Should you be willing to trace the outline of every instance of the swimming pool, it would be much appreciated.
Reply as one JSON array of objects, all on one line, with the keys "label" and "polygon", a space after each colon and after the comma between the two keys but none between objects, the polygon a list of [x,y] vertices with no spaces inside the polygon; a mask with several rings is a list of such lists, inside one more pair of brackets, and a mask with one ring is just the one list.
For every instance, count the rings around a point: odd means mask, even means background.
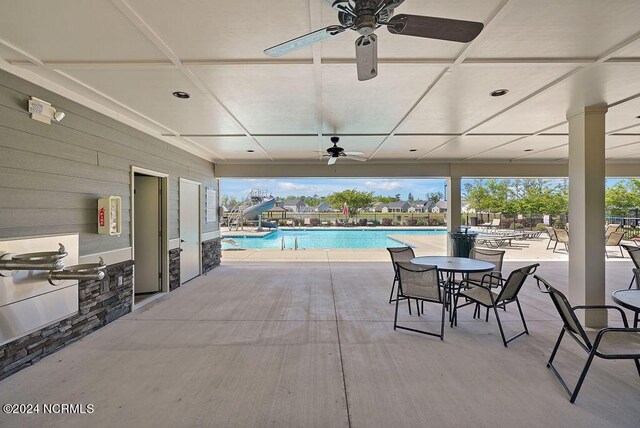
[{"label": "swimming pool", "polygon": [[236,246],[226,243],[221,244],[223,249],[243,248],[248,249],[263,249],[267,248],[280,249],[284,238],[285,249],[294,249],[296,237],[299,249],[356,249],[398,247],[406,245],[399,241],[389,238],[389,235],[439,235],[446,234],[446,230],[426,229],[419,230],[413,229],[354,229],[306,229],[286,230],[279,229],[263,237],[235,237],[231,238],[240,245]]}]

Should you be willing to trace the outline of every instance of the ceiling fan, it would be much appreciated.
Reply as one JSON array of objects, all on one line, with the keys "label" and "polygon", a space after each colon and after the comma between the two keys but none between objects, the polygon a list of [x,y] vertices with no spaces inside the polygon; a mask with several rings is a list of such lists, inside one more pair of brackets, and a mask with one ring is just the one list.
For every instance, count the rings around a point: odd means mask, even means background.
[{"label": "ceiling fan", "polygon": [[340,139],[340,138],[335,136],[330,138],[333,146],[326,149],[327,154],[323,155],[323,157],[328,157],[328,165],[334,165],[340,157],[346,157],[350,159],[362,162],[364,162],[368,159],[364,157],[364,153],[360,152],[345,152],[343,148],[338,146],[337,145]]},{"label": "ceiling fan", "polygon": [[405,1],[403,0],[324,0],[334,9],[338,11],[338,19],[341,25],[333,25],[296,38],[269,48],[264,51],[269,56],[278,57],[289,53],[299,48],[313,44],[337,35],[348,29],[356,31],[361,35],[355,42],[358,79],[362,81],[371,79],[377,76],[378,69],[377,50],[377,36],[373,33],[381,26],[386,26],[390,33],[395,34],[467,43],[475,39],[484,27],[484,23],[427,16],[401,14],[394,17],[394,9]]}]

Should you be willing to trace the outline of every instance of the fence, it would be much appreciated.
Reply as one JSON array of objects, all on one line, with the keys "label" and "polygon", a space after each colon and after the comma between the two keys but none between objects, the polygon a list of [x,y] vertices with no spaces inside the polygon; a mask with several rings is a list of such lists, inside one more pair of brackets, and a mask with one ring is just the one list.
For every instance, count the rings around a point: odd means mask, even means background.
[{"label": "fence", "polygon": [[634,217],[610,216],[606,216],[606,224],[619,224],[622,226],[622,230],[626,233],[624,234],[625,239],[629,239],[640,236],[640,218]]},{"label": "fence", "polygon": [[332,226],[336,225],[347,226],[446,226],[445,214],[433,213],[400,213],[358,212],[357,217],[353,215],[345,216],[339,212],[324,213],[312,212],[295,213],[293,212],[264,212],[262,221],[273,222],[281,226]]}]

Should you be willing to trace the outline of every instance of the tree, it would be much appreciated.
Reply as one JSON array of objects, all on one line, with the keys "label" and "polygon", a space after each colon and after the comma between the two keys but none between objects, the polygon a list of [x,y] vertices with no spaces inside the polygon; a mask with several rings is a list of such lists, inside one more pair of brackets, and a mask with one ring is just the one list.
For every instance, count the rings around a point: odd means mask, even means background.
[{"label": "tree", "polygon": [[414,200],[414,198],[411,192],[408,195],[407,199],[409,202],[413,202]]},{"label": "tree", "polygon": [[613,215],[628,215],[632,209],[637,209],[640,204],[640,183],[636,178],[627,182],[619,182],[606,190],[605,197],[605,204],[608,211]]},{"label": "tree", "polygon": [[438,202],[444,198],[444,196],[441,192],[437,191],[439,192],[428,193],[426,194],[426,198],[428,201],[432,201],[434,204]]},{"label": "tree", "polygon": [[373,199],[374,202],[380,202],[384,204],[388,204],[396,201],[396,198],[389,196],[374,196]]},{"label": "tree", "polygon": [[328,196],[327,200],[334,208],[341,209],[346,204],[349,210],[350,215],[352,215],[355,219],[359,210],[369,207],[373,201],[373,192],[363,192],[352,189],[334,193]]},{"label": "tree", "polygon": [[400,201],[401,199],[401,194],[396,194],[395,197],[395,201]]}]

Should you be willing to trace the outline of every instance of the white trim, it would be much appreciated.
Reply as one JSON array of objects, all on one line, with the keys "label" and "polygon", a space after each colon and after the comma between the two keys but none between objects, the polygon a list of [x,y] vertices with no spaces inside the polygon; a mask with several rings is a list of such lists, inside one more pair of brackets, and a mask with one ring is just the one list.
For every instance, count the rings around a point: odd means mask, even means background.
[{"label": "white trim", "polygon": [[180,238],[169,239],[168,249],[171,250],[178,248],[180,248]]},{"label": "white trim", "polygon": [[195,185],[202,186],[202,183],[197,181],[192,180],[184,178],[180,177],[182,178],[179,178],[179,182],[183,182],[190,183]]},{"label": "white trim", "polygon": [[[167,174],[131,165],[130,204],[131,210],[130,219],[131,229],[130,234],[131,254],[135,261],[135,209],[134,196],[135,174],[140,173],[146,175],[158,177],[162,179],[162,243],[160,251],[162,254],[162,262],[161,271],[162,275],[161,290],[157,295],[159,296],[169,292],[169,234],[168,230],[169,224],[168,215],[169,217],[169,203],[168,199],[169,175]],[[135,264],[134,262],[133,274],[132,297],[132,312],[138,307],[142,307],[135,304]]]},{"label": "white trim", "polygon": [[139,167],[133,166],[132,167],[132,172],[133,174],[138,173],[157,177],[168,178],[169,176],[168,174],[155,171]]},{"label": "white trim", "polygon": [[216,231],[204,233],[201,236],[201,242],[221,237],[221,231],[219,230]]},{"label": "white trim", "polygon": [[132,246],[125,248],[99,253],[84,255],[79,257],[79,264],[93,263],[97,262],[98,258],[102,257],[106,265],[110,265],[134,259],[133,258]]}]

